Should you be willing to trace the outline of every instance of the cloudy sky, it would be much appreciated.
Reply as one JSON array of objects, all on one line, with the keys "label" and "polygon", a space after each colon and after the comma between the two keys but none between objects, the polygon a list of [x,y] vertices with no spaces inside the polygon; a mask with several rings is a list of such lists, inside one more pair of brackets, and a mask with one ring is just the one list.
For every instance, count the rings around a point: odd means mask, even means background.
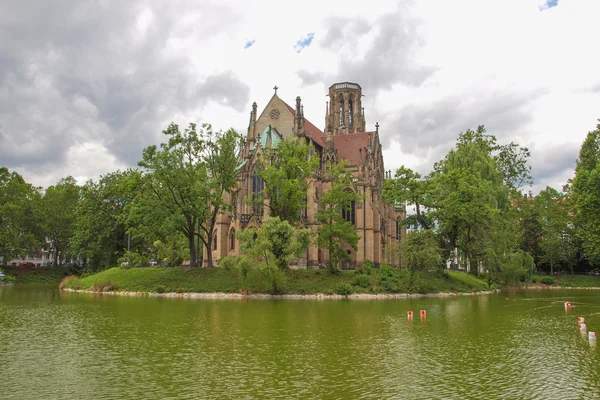
[{"label": "cloudy sky", "polygon": [[278,84],[278,94],[291,105],[298,94],[303,99],[306,117],[323,129],[327,88],[334,82],[353,81],[362,85],[368,130],[379,122],[387,169],[393,170],[403,164],[424,173],[452,147],[459,132],[482,124],[502,142],[515,141],[530,148],[535,192],[547,185],[559,188],[571,177],[581,143],[600,117],[600,56],[597,31],[600,0],[476,0],[362,1],[185,1],[139,0],[117,1],[3,0],[0,4],[0,165],[19,172],[30,182],[44,187],[72,174],[80,181],[138,164],[143,147],[161,142],[161,131],[170,123],[208,122],[221,129],[232,127],[245,134],[252,102],[264,107]]}]

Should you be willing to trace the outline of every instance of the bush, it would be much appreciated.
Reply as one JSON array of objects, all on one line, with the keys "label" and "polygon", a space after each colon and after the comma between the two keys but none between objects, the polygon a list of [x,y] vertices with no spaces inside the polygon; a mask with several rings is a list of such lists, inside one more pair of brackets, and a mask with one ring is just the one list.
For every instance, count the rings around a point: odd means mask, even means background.
[{"label": "bush", "polygon": [[367,260],[363,263],[363,265],[362,266],[355,270],[355,274],[359,275],[363,274],[366,275],[370,275],[372,272],[373,265],[371,261]]},{"label": "bush", "polygon": [[392,269],[389,265],[385,264],[382,264],[380,268],[379,272],[382,277],[391,277],[393,273]]},{"label": "bush", "polygon": [[156,285],[153,290],[153,292],[158,293],[165,293],[166,290],[164,286],[162,285]]},{"label": "bush", "polygon": [[355,276],[355,277],[352,284],[355,286],[361,287],[362,288],[366,288],[370,286],[370,277],[367,275],[362,274]]},{"label": "bush", "polygon": [[540,283],[547,285],[553,285],[554,283],[554,278],[548,276],[540,279]]},{"label": "bush", "polygon": [[343,283],[339,285],[338,285],[335,291],[338,295],[345,296],[352,294],[353,292],[352,286],[347,283]]},{"label": "bush", "polygon": [[239,261],[237,257],[233,257],[229,256],[220,260],[219,267],[226,271],[230,272],[236,270],[238,267]]},{"label": "bush", "polygon": [[560,287],[570,287],[573,285],[569,282],[560,282],[558,283]]}]

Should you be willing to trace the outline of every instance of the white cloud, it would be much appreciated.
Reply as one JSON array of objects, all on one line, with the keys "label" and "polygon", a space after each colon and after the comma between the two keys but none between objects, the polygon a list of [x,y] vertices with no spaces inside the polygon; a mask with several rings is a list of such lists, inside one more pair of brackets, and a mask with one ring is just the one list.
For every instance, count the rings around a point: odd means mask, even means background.
[{"label": "white cloud", "polygon": [[[327,88],[332,82],[356,79],[363,87],[368,129],[379,120],[387,170],[403,164],[425,173],[451,147],[460,131],[483,124],[502,141],[516,140],[532,149],[534,172],[540,175],[535,190],[547,184],[559,188],[573,172],[573,160],[587,132],[595,127],[600,108],[596,20],[600,7],[598,0],[563,0],[549,8],[546,0],[381,1],[377,3],[309,0],[292,9],[276,0],[246,2],[241,9],[237,1],[182,1],[178,7],[167,8],[161,1],[111,3],[101,7],[87,1],[66,9],[48,7],[42,2],[25,6],[16,0],[0,4],[0,20],[8,21],[3,28],[14,40],[0,43],[0,163],[18,171],[33,183],[46,186],[67,175],[96,178],[101,174],[136,164],[143,147],[161,141],[160,132],[173,120],[184,126],[191,121],[211,122],[216,128],[246,128],[252,100],[264,107],[277,84],[280,96],[291,104],[298,95],[303,99],[306,117],[322,129]],[[311,31],[315,39],[298,54],[294,46]],[[554,154],[557,145],[569,152],[565,157],[546,157],[541,154]],[[43,149],[56,155],[48,158]]]}]

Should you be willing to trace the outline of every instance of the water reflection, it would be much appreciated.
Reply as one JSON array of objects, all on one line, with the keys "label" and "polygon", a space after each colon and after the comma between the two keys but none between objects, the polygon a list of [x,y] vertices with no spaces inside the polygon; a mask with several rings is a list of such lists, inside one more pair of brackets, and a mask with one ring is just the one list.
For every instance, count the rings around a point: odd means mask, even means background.
[{"label": "water reflection", "polygon": [[[259,300],[237,301],[126,297],[62,293],[53,287],[0,288],[0,322],[3,338],[0,342],[0,359],[4,363],[3,385],[10,398],[374,398],[591,398],[600,396],[597,345],[578,333],[576,317],[584,315],[589,326],[600,331],[600,299],[586,291],[518,292],[497,295],[384,301],[276,301]],[[563,304],[566,295],[573,302],[574,312],[565,314]],[[426,321],[417,319],[422,308],[427,311]],[[409,309],[415,312],[415,321],[406,319]]]}]

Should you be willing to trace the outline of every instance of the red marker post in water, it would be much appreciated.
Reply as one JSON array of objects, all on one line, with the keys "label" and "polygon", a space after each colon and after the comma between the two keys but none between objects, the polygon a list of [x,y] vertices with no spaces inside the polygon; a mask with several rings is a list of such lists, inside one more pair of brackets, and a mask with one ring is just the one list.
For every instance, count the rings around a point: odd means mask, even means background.
[{"label": "red marker post in water", "polygon": [[420,313],[421,318],[424,319],[426,318],[426,312],[425,310],[421,310]]},{"label": "red marker post in water", "polygon": [[413,311],[408,311],[407,314],[408,319],[412,319],[413,317]]}]

